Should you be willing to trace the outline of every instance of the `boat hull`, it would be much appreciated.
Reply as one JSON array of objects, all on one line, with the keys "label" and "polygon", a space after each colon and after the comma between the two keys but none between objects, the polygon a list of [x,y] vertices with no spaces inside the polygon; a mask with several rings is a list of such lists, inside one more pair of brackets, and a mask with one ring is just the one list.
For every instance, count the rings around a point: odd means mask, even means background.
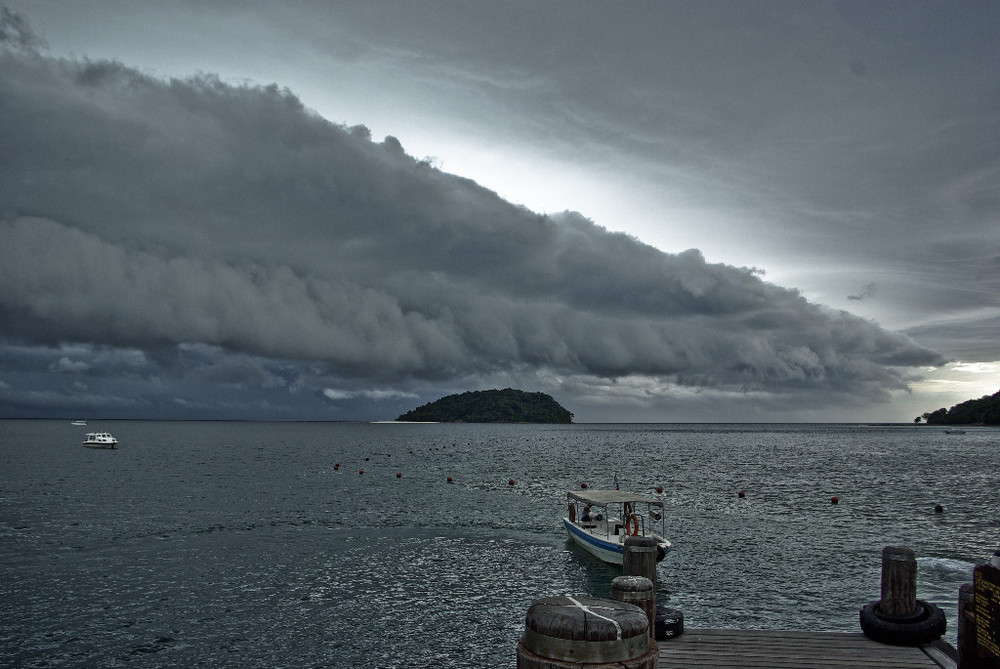
[{"label": "boat hull", "polygon": [[117,446],[112,443],[86,443],[85,441],[84,446],[88,448],[99,449],[113,449]]},{"label": "boat hull", "polygon": [[624,543],[606,541],[589,533],[573,524],[569,519],[564,517],[563,523],[570,537],[582,548],[603,561],[613,564],[623,565]]}]

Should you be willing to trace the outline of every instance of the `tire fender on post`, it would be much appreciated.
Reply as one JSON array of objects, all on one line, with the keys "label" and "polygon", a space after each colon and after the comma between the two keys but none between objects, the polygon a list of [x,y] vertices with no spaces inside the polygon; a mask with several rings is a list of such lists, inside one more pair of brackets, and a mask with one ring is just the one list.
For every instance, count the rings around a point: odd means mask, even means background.
[{"label": "tire fender on post", "polygon": [[884,616],[880,611],[881,600],[875,600],[862,607],[859,613],[860,625],[865,635],[873,640],[892,645],[913,646],[931,642],[944,634],[946,630],[946,620],[942,611],[934,604],[918,599],[916,610],[913,614],[905,616]]}]

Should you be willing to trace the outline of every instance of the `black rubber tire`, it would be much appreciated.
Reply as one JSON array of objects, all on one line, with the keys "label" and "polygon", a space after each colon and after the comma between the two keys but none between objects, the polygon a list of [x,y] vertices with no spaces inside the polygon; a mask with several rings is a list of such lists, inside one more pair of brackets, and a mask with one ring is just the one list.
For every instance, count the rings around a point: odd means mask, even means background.
[{"label": "black rubber tire", "polygon": [[654,636],[657,641],[668,640],[682,634],[684,630],[683,614],[681,610],[658,605],[656,608],[656,612],[654,620]]},{"label": "black rubber tire", "polygon": [[920,622],[929,616],[928,607],[918,604],[912,613],[903,615],[890,615],[884,612],[881,605],[881,600],[875,600],[868,605],[873,607],[872,611],[876,617],[887,622],[904,624]]},{"label": "black rubber tire", "polygon": [[886,618],[879,615],[879,599],[863,606],[859,613],[860,625],[865,635],[873,640],[892,645],[907,646],[915,646],[931,642],[944,634],[946,630],[946,620],[942,611],[935,605],[922,600],[916,600],[919,614],[913,616],[917,619],[907,622],[898,622],[898,617]]}]

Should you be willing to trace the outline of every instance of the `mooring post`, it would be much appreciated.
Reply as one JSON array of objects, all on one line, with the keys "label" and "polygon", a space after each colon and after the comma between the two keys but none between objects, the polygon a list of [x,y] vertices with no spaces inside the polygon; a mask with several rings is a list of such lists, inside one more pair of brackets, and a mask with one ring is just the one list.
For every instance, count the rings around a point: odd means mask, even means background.
[{"label": "mooring post", "polygon": [[957,637],[957,648],[958,658],[957,665],[959,669],[984,669],[988,667],[978,658],[975,616],[974,588],[973,583],[964,583],[959,590]]},{"label": "mooring post", "polygon": [[631,536],[625,539],[623,561],[623,576],[639,576],[650,580],[655,588],[656,584],[657,542],[653,537]]},{"label": "mooring post", "polygon": [[620,576],[613,579],[611,586],[611,600],[626,602],[637,606],[645,612],[648,622],[648,630],[650,637],[654,637],[655,630],[656,600],[653,582],[646,578],[639,576]]},{"label": "mooring post", "polygon": [[896,546],[886,546],[882,552],[881,595],[881,610],[883,614],[890,616],[904,616],[913,613],[917,608],[916,593],[917,564],[914,551],[908,547]]},{"label": "mooring post", "polygon": [[592,665],[602,668],[612,666],[622,669],[656,669],[659,646],[649,637],[647,617],[640,608],[632,604],[606,599],[599,599],[581,595],[542,598],[531,605],[526,615],[525,630],[517,646],[517,669],[578,669]]}]

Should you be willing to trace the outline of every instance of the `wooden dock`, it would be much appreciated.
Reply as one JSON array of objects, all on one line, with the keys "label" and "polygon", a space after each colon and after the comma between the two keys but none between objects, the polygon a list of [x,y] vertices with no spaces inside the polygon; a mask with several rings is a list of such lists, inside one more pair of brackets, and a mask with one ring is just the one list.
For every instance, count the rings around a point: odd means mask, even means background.
[{"label": "wooden dock", "polygon": [[892,646],[870,640],[862,633],[814,632],[764,630],[707,629],[688,629],[679,636],[659,643],[658,669],[703,669],[707,668],[730,669],[736,667],[748,669],[955,669],[954,648],[942,641],[917,647]]}]

